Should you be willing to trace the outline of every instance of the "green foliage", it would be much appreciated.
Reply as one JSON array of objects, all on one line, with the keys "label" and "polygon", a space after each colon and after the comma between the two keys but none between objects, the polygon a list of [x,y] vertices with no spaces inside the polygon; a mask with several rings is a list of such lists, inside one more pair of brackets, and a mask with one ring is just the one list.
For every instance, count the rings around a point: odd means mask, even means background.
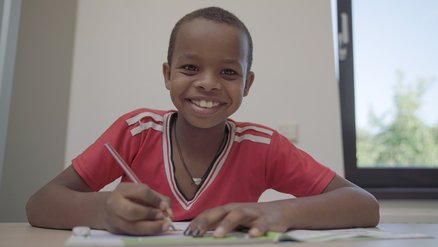
[{"label": "green foliage", "polygon": [[416,115],[421,105],[421,99],[432,81],[428,81],[420,79],[412,85],[403,83],[403,74],[398,72],[398,80],[394,90],[394,102],[395,110],[389,113],[391,117],[391,122],[387,123],[384,122],[384,116],[376,116],[371,110],[369,116],[369,122],[370,130],[359,129],[357,132],[357,158],[359,167],[438,167],[438,124],[432,128],[428,126]]}]

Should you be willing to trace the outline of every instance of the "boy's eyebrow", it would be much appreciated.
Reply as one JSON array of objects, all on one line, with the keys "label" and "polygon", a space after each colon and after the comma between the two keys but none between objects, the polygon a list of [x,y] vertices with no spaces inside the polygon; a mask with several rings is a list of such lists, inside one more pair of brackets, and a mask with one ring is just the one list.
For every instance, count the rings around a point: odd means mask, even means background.
[{"label": "boy's eyebrow", "polygon": [[[178,57],[177,56],[177,60],[183,59],[187,59],[198,60],[200,59],[199,55],[191,53],[184,53]],[[225,64],[230,64],[235,65],[241,67],[242,67],[242,65],[239,60],[240,59],[229,58],[225,58],[220,61]]]},{"label": "boy's eyebrow", "polygon": [[240,67],[242,66],[238,59],[227,58],[222,60],[224,62],[222,63],[228,64],[232,64],[236,65]]}]

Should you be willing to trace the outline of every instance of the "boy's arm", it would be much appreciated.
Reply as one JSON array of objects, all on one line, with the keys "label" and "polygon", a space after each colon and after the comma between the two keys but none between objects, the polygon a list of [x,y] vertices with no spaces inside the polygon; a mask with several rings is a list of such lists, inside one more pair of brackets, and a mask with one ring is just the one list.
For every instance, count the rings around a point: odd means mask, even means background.
[{"label": "boy's arm", "polygon": [[299,217],[300,221],[294,220],[293,228],[304,228],[313,229],[318,228],[322,229],[333,228],[364,227],[373,227],[377,225],[379,221],[379,205],[374,196],[340,176],[336,175],[326,188],[322,194],[316,196],[293,199],[291,202],[293,213],[304,216]]},{"label": "boy's arm", "polygon": [[158,233],[166,229],[167,225],[162,212],[159,208],[169,205],[165,198],[143,184],[122,183],[112,192],[92,192],[89,187],[76,172],[71,165],[32,196],[27,203],[26,208],[27,216],[30,224],[34,226],[50,228],[65,229],[70,229],[76,226],[83,225],[98,229],[106,229],[110,231],[118,233],[139,234],[151,234]]},{"label": "boy's arm", "polygon": [[220,207],[208,210],[194,219],[185,234],[194,235],[203,235],[209,229],[215,228],[214,235],[220,237],[240,226],[248,227],[250,235],[255,236],[259,236],[263,234],[267,231],[278,231],[282,232],[291,229],[323,229],[338,228],[361,227],[372,227],[377,225],[379,221],[379,206],[377,201],[372,195],[341,177],[336,175],[322,194],[313,196],[261,203],[242,203],[230,204]]},{"label": "boy's arm", "polygon": [[88,186],[73,169],[71,165],[51,181],[40,189],[33,195],[29,199],[26,206],[26,210],[29,223],[34,226],[62,229],[69,229],[78,225],[86,225],[93,226],[97,228],[102,228],[101,224],[98,220],[98,216],[100,212],[99,205],[103,205],[108,196],[108,193],[92,193]]}]

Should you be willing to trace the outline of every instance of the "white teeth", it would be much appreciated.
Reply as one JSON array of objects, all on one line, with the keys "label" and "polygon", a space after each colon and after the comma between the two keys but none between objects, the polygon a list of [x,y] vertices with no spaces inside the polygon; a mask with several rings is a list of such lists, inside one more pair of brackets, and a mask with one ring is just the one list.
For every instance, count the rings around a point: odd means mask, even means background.
[{"label": "white teeth", "polygon": [[217,102],[208,101],[204,100],[196,101],[197,100],[192,100],[192,102],[198,106],[202,107],[203,108],[211,108],[216,106],[220,104]]}]

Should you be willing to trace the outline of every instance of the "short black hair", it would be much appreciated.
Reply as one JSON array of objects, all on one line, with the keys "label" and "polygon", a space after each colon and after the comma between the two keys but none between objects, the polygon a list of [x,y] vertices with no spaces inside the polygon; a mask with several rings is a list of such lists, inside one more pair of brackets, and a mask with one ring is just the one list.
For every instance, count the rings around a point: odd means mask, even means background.
[{"label": "short black hair", "polygon": [[218,23],[223,23],[237,28],[243,32],[246,35],[248,44],[248,54],[247,58],[248,66],[247,72],[249,72],[251,68],[253,56],[253,44],[251,36],[248,29],[240,19],[236,16],[230,12],[221,8],[217,7],[208,7],[206,8],[198,9],[186,15],[179,20],[175,25],[172,30],[169,42],[167,57],[167,61],[170,66],[171,64],[171,60],[173,55],[175,44],[177,34],[182,24],[189,22],[195,19],[201,18],[212,21]]}]

